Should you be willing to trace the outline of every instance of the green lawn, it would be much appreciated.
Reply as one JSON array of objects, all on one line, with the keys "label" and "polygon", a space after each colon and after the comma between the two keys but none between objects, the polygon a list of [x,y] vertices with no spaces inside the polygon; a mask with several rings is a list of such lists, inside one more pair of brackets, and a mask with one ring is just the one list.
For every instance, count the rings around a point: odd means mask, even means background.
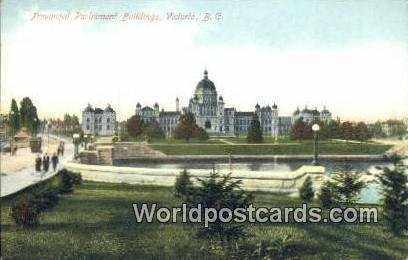
[{"label": "green lawn", "polygon": [[[221,257],[219,251],[210,250],[208,242],[195,238],[196,224],[173,223],[169,224],[151,223],[136,224],[134,217],[132,203],[156,202],[163,206],[179,206],[180,202],[173,197],[171,188],[86,182],[78,187],[73,194],[62,196],[58,205],[41,216],[39,226],[31,230],[16,229],[8,215],[10,202],[6,199],[1,200],[1,253],[4,258],[29,259],[69,258],[74,259],[84,258],[135,259],[217,259]],[[382,222],[375,224],[274,224],[270,223],[248,224],[247,230],[256,236],[249,238],[248,243],[258,243],[262,240],[268,241],[286,234],[291,234],[295,250],[289,254],[292,259],[396,259],[404,259],[408,254],[408,238],[395,238],[385,231]],[[265,193],[255,193],[255,206],[279,207],[284,206],[299,206],[300,202],[296,199],[284,196]]]},{"label": "green lawn", "polygon": [[[160,139],[150,139],[147,143],[154,144],[222,144],[222,142],[217,138],[210,138],[212,139],[202,141],[194,138],[187,141],[183,139],[167,138],[164,138]],[[127,142],[143,142],[146,140],[142,137],[128,137],[128,139],[124,141]]]},{"label": "green lawn", "polygon": [[[175,145],[169,144],[148,144],[151,148],[158,150],[168,155],[226,155],[230,154],[235,155],[281,155],[286,154],[290,155],[309,154],[309,155],[313,154],[313,141],[305,141],[300,143],[296,142],[276,144],[266,144],[254,145],[240,144],[236,145],[220,144],[179,144]],[[382,154],[392,146],[388,145],[370,143],[364,144],[336,142],[321,142],[319,145],[319,154],[339,154],[343,155],[358,154]]]}]

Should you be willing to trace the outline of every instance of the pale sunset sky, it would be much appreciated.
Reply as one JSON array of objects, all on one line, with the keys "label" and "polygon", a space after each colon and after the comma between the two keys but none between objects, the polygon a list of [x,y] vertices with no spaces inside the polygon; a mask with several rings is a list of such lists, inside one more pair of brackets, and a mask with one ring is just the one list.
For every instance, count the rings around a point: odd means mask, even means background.
[{"label": "pale sunset sky", "polygon": [[[276,103],[280,109],[279,114],[288,117],[297,107],[322,108],[326,106],[334,115],[343,119],[372,121],[379,119],[408,117],[408,0],[361,0],[327,1],[318,0],[244,1],[163,1],[124,1],[67,1],[1,0],[1,113],[8,113],[12,97],[19,101],[28,95],[37,107],[40,117],[62,117],[65,112],[80,115],[87,103],[104,108],[109,103],[117,111],[120,121],[133,115],[137,102],[152,106],[156,102],[166,110],[175,110],[175,98],[179,97],[181,106],[186,106],[206,67],[210,78],[215,84],[219,95],[223,96],[227,107],[234,107],[242,111],[252,111],[257,103],[264,105]],[[160,19],[155,21],[141,20],[122,21],[124,13],[149,15]],[[169,13],[194,14],[198,20],[167,20]],[[117,14],[113,20],[95,20],[78,17],[89,14]],[[51,15],[66,15],[67,20],[45,19]],[[206,12],[211,15],[211,21],[201,21]]]}]

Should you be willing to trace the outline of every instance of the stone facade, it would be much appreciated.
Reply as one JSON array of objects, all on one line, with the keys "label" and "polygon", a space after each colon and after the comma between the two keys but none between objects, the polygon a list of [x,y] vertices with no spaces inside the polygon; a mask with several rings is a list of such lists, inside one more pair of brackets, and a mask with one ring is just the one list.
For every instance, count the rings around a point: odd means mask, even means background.
[{"label": "stone facade", "polygon": [[107,136],[114,135],[116,131],[116,127],[117,123],[116,118],[116,112],[112,109],[110,105],[109,105],[103,110],[99,108],[93,108],[89,103],[88,106],[83,110],[82,115],[82,122],[81,126],[84,134],[88,134],[98,136]]},{"label": "stone facade", "polygon": [[[208,77],[208,71],[204,70],[204,77],[197,85],[193,96],[189,101],[188,106],[183,108],[184,111],[193,113],[196,119],[197,125],[203,128],[209,135],[219,135],[228,136],[246,134],[251,122],[253,114],[256,113],[260,121],[261,127],[264,135],[269,136],[277,136],[280,134],[287,134],[291,124],[287,117],[279,117],[278,105],[274,104],[271,106],[268,105],[261,107],[258,103],[252,111],[245,112],[239,111],[232,107],[226,107],[223,97],[218,95],[215,85]],[[179,100],[177,97],[176,102],[176,111],[160,111],[159,106],[157,103],[152,107],[146,106],[142,108],[140,102],[136,106],[136,110],[135,114],[140,116],[143,121],[148,122],[155,121],[159,123],[162,129],[167,135],[171,135],[177,126],[181,113],[179,109]]]}]

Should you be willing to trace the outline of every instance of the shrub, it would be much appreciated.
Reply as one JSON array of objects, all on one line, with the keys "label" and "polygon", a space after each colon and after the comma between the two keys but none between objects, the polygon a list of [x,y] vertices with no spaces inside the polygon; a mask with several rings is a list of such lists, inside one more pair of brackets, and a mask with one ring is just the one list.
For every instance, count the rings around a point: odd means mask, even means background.
[{"label": "shrub", "polygon": [[61,176],[61,180],[60,191],[62,194],[66,193],[70,193],[73,191],[74,185],[78,185],[82,183],[82,176],[78,173],[72,172],[65,169],[63,169],[57,174]]},{"label": "shrub", "polygon": [[16,225],[20,227],[27,228],[33,227],[37,225],[39,221],[39,212],[36,206],[32,197],[33,196],[27,195],[22,195],[22,196],[18,198],[16,202],[12,205],[10,214]]},{"label": "shrub", "polygon": [[331,187],[331,183],[327,181],[322,184],[318,198],[320,201],[320,202],[324,208],[330,208],[335,205],[336,201]]},{"label": "shrub", "polygon": [[355,203],[359,198],[358,196],[365,184],[364,182],[359,180],[359,173],[353,170],[350,165],[344,165],[336,170],[334,175],[332,178],[332,185],[331,185],[333,193],[335,196],[335,198],[339,204],[350,205]]},{"label": "shrub", "polygon": [[299,190],[299,195],[302,200],[309,202],[313,199],[314,195],[313,184],[310,176],[307,176],[302,186]]},{"label": "shrub", "polygon": [[144,126],[143,133],[146,135],[149,140],[154,139],[163,139],[165,138],[165,134],[161,128],[158,122],[148,122],[150,123],[146,123],[145,128]]},{"label": "shrub", "polygon": [[44,190],[40,193],[34,195],[33,202],[38,211],[40,212],[47,209],[54,207],[58,203],[59,199],[59,187],[51,187],[51,186]]},{"label": "shrub", "polygon": [[82,177],[80,173],[73,172],[69,172],[71,176],[73,179],[74,185],[78,185],[82,184]]},{"label": "shrub", "polygon": [[200,127],[196,127],[194,134],[194,137],[201,141],[205,141],[209,139],[209,137],[207,133],[204,129]]},{"label": "shrub", "polygon": [[[213,171],[208,178],[197,178],[199,186],[193,190],[192,195],[190,199],[195,206],[201,204],[203,208],[214,208],[218,211],[223,208],[229,208],[232,212],[237,208],[247,208],[253,199],[252,193],[248,193],[242,189],[242,180],[236,180],[232,179],[231,174],[221,175],[213,170]],[[218,217],[214,222],[209,223],[208,227],[203,227],[198,230],[197,235],[200,238],[206,238],[212,241],[218,240],[220,242],[222,247],[227,246],[227,249],[231,249],[232,244],[239,239],[249,237],[248,233],[244,231],[244,225],[232,223],[224,223]]]},{"label": "shrub", "polygon": [[183,201],[187,203],[192,193],[193,185],[191,181],[190,176],[187,170],[185,168],[177,177],[175,183],[174,191],[175,197],[182,199]]},{"label": "shrub", "polygon": [[62,194],[66,193],[70,193],[73,191],[74,183],[74,179],[70,172],[65,169],[62,169],[59,174],[60,174],[61,178],[61,184],[60,191]]}]

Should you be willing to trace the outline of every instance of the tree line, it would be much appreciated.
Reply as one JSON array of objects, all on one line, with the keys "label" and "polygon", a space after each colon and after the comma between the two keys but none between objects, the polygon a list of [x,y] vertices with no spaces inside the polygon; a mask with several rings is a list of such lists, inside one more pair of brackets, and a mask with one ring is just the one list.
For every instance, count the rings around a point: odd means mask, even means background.
[{"label": "tree line", "polygon": [[62,120],[59,118],[51,118],[47,120],[44,120],[42,126],[43,126],[43,130],[45,130],[45,128],[50,128],[58,134],[68,135],[69,136],[73,134],[74,133],[81,133],[82,131],[79,120],[78,116],[74,114],[71,115],[67,113],[64,116]]},{"label": "tree line", "polygon": [[38,117],[37,110],[36,106],[33,103],[29,97],[24,97],[21,101],[19,107],[15,99],[12,99],[11,106],[8,118],[9,122],[9,126],[12,130],[15,133],[22,128],[26,128],[34,136],[36,135],[41,122]]},{"label": "tree line", "polygon": [[[128,139],[128,137],[144,137],[148,139],[160,139],[165,138],[165,135],[159,124],[155,121],[151,122],[145,122],[138,115],[134,115],[126,121],[126,134],[123,134],[121,139]],[[189,142],[192,138],[200,141],[204,141],[209,139],[207,132],[201,127],[197,125],[194,114],[187,112],[180,116],[178,124],[173,133],[173,138],[183,140]],[[259,143],[263,142],[263,135],[259,119],[256,113],[254,113],[247,133],[247,143]]]},{"label": "tree line", "polygon": [[[347,141],[354,140],[362,142],[366,142],[373,136],[368,127],[366,123],[362,122],[353,123],[349,121],[341,122],[338,120],[331,120],[328,122],[320,121],[315,123],[320,125],[319,136],[320,139],[343,139]],[[303,121],[303,118],[299,118],[299,119],[295,121],[290,130],[290,138],[293,140],[298,140],[300,141],[314,138],[313,137],[312,124]]]},{"label": "tree line", "polygon": [[[145,122],[139,115],[135,115],[126,120],[126,133],[122,134],[121,139],[126,141],[129,137],[138,138],[144,138],[144,140],[159,139],[165,139],[165,132],[161,129],[160,124],[156,121],[149,121]],[[208,135],[205,130],[197,125],[195,117],[192,113],[185,113],[180,116],[178,124],[174,131],[173,136],[176,139],[183,139],[188,142],[192,139],[197,139],[201,141],[208,140]]]}]

